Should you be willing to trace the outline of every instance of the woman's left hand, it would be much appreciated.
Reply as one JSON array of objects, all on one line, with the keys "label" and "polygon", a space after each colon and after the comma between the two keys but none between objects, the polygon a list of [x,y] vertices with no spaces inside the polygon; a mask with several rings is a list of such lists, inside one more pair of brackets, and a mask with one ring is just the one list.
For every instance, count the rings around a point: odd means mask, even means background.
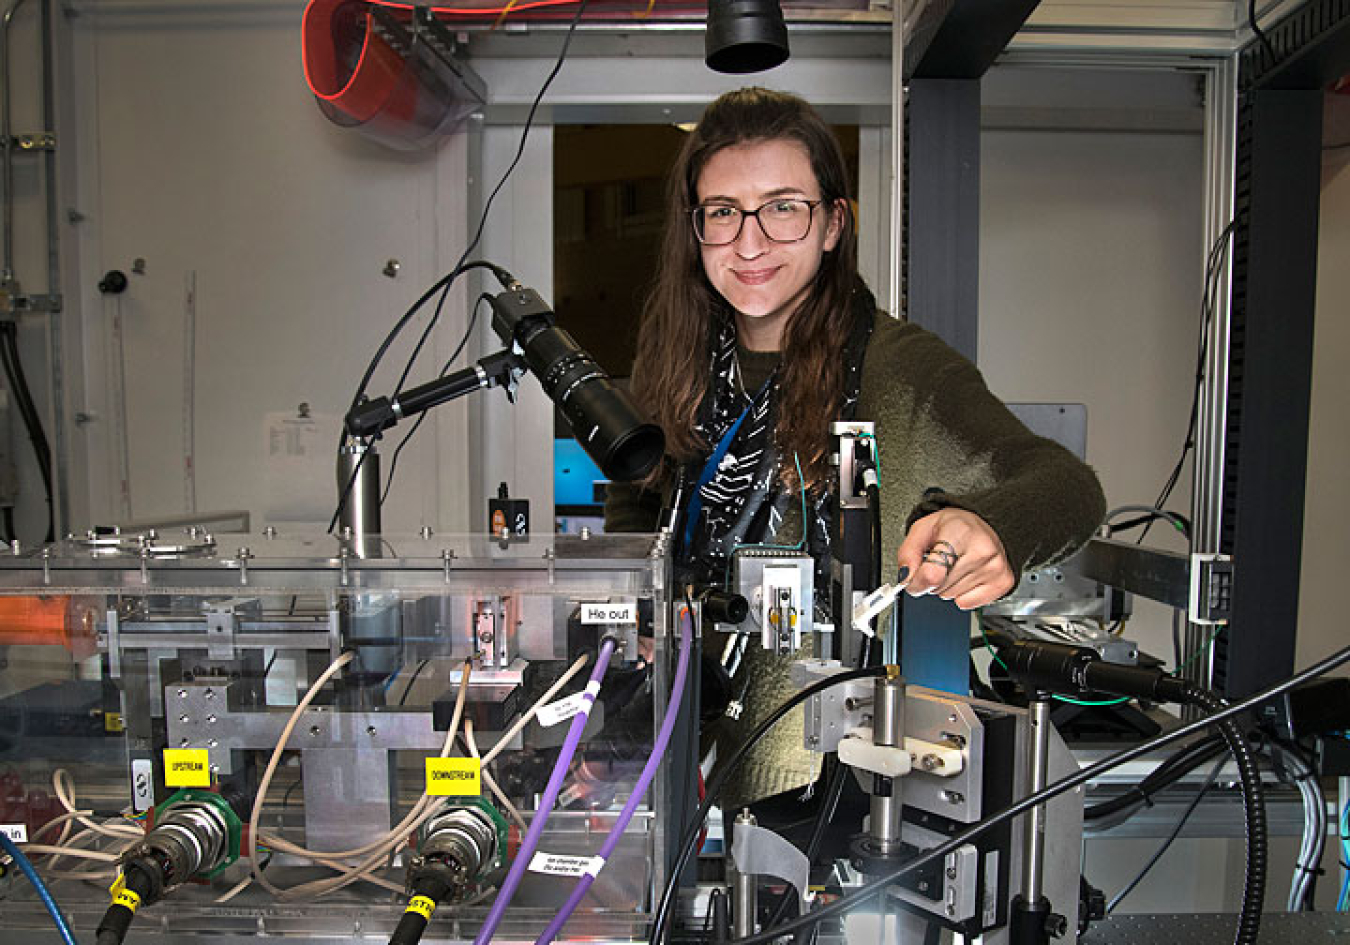
[{"label": "woman's left hand", "polygon": [[979,515],[961,509],[947,508],[920,518],[913,523],[897,554],[902,582],[908,574],[907,592],[914,597],[933,592],[964,610],[981,607],[1002,597],[1014,588],[1016,580],[999,537]]}]

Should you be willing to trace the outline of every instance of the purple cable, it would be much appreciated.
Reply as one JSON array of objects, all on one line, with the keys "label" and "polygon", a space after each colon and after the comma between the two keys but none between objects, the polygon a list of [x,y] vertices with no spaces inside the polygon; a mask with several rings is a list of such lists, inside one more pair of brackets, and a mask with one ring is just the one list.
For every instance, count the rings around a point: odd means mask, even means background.
[{"label": "purple cable", "polygon": [[[598,857],[601,862],[596,869],[597,874],[618,844],[637,807],[647,792],[668,746],[679,711],[692,649],[692,620],[688,610],[684,609],[681,625],[681,651],[666,713],[649,757],[626,804],[599,851]],[[536,941],[535,945],[547,945],[554,940],[586,894],[596,877],[595,873],[587,872],[581,876],[568,899],[546,929]]]},{"label": "purple cable", "polygon": [[534,816],[508,873],[474,942],[478,945],[489,943],[525,873],[536,849],[548,818],[555,804],[572,759],[580,742],[591,709],[615,647],[615,640],[606,637],[602,642],[587,688],[583,691],[584,705],[574,717]]}]

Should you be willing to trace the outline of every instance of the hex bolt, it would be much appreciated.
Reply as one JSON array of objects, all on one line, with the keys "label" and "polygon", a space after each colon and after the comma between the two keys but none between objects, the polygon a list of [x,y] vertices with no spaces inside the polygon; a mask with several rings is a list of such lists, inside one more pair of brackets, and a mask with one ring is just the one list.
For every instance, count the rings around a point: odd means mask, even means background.
[{"label": "hex bolt", "polygon": [[185,714],[179,717],[180,724],[186,724],[190,722],[190,717]]},{"label": "hex bolt", "polygon": [[208,716],[206,720],[208,724],[215,724],[217,721],[217,716],[213,714]]}]

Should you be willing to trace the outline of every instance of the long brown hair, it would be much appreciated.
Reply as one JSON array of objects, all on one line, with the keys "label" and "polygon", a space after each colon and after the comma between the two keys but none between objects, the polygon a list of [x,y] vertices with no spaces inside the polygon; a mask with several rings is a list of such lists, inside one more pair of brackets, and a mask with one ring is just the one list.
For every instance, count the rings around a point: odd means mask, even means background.
[{"label": "long brown hair", "polygon": [[694,429],[698,409],[709,383],[710,343],[720,319],[732,317],[732,309],[708,281],[688,212],[697,202],[697,182],[710,157],[726,147],[761,141],[792,140],[805,147],[826,208],[841,217],[842,225],[837,247],[825,253],[810,291],[784,328],[777,411],[776,444],[783,461],[780,472],[786,485],[796,487],[795,455],[809,487],[821,488],[829,476],[829,426],[843,405],[845,368],[841,358],[852,323],[851,296],[856,282],[856,235],[848,206],[848,178],[842,151],[833,133],[810,104],[796,96],[761,88],[745,88],[722,95],[709,106],[683,146],[667,182],[667,212],[660,263],[639,334],[633,384],[635,396],[665,432],[668,457],[681,463],[709,450]]}]

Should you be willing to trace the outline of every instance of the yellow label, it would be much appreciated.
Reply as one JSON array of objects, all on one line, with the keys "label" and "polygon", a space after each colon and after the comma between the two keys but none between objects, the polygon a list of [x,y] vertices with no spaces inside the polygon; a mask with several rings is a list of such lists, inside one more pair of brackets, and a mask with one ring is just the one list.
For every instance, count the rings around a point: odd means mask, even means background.
[{"label": "yellow label", "polygon": [[415,913],[421,915],[425,920],[429,921],[436,908],[436,902],[427,897],[421,896],[414,896],[410,901],[405,911]]},{"label": "yellow label", "polygon": [[104,727],[106,732],[115,734],[123,732],[125,728],[124,720],[121,713],[113,712],[104,712]]},{"label": "yellow label", "polygon": [[446,797],[481,796],[480,761],[472,758],[451,758],[429,757],[426,761],[426,793],[431,796]]},{"label": "yellow label", "polygon": [[110,893],[115,897],[125,889],[125,875],[119,871],[113,883],[109,888]]},{"label": "yellow label", "polygon": [[120,891],[113,896],[112,904],[123,906],[134,913],[137,909],[141,901],[141,897],[133,891],[124,889]]},{"label": "yellow label", "polygon": [[186,787],[211,787],[211,779],[208,751],[204,749],[164,749],[164,773],[166,786],[175,788]]}]

